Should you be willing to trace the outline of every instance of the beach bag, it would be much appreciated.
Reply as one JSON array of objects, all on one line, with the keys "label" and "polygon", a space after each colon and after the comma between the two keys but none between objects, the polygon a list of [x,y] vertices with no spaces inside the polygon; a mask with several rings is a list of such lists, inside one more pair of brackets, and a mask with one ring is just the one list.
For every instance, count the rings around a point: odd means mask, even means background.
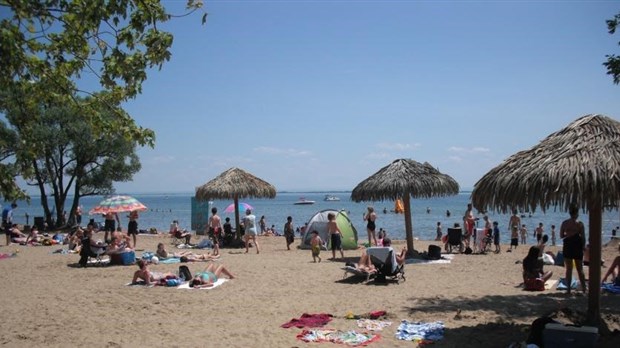
[{"label": "beach bag", "polygon": [[524,289],[527,291],[544,291],[544,285],[545,283],[543,279],[539,278],[528,278],[527,280],[526,278],[524,285]]},{"label": "beach bag", "polygon": [[146,261],[148,261],[152,259],[154,255],[154,253],[152,252],[143,252],[141,258]]},{"label": "beach bag", "polygon": [[439,246],[435,245],[429,245],[428,248],[428,259],[433,260],[439,260],[441,257],[441,249]]},{"label": "beach bag", "polygon": [[563,253],[564,252],[560,251],[556,254],[556,257],[554,261],[554,264],[558,266],[564,266],[564,260]]},{"label": "beach bag", "polygon": [[180,278],[184,279],[187,281],[191,280],[193,278],[191,273],[188,267],[184,265],[180,265],[179,268],[178,273]]}]

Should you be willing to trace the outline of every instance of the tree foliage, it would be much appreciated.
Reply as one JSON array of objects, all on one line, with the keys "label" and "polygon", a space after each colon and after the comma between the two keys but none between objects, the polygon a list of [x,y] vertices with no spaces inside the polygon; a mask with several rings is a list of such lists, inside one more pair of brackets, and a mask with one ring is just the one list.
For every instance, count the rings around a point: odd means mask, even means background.
[{"label": "tree foliage", "polygon": [[[607,61],[602,64],[607,68],[607,74],[612,76],[615,84],[620,84],[620,56],[612,54],[610,55],[606,55]],[[614,34],[620,22],[620,13],[614,16],[614,18],[606,21],[608,29],[609,34]]]},{"label": "tree foliage", "polygon": [[[103,195],[113,192],[113,182],[128,181],[141,167],[136,151],[137,144],[135,140],[128,139],[121,134],[104,134],[99,132],[86,120],[80,117],[79,107],[75,105],[48,108],[42,111],[40,123],[32,129],[32,139],[36,139],[35,151],[22,164],[24,171],[30,173],[28,183],[38,188],[46,220],[51,227],[53,219],[60,224],[68,195],[73,195],[69,218],[71,220],[81,197],[91,195]],[[115,117],[119,110],[106,110],[99,116],[104,120]],[[18,117],[9,111],[6,118],[12,123]],[[18,138],[17,143],[23,143]],[[52,199],[52,205],[47,201]]]},{"label": "tree foliage", "polygon": [[[151,130],[138,126],[130,116],[117,107],[123,102],[136,97],[141,91],[149,69],[160,68],[171,56],[172,34],[158,29],[160,25],[173,17],[158,0],[0,0],[0,10],[5,14],[0,22],[0,112],[5,114],[10,110],[14,118],[12,122],[22,142],[20,149],[13,149],[1,143],[0,153],[11,152],[9,156],[0,159],[0,194],[6,199],[20,198],[24,194],[15,184],[14,177],[24,168],[23,164],[36,152],[37,140],[34,136],[44,118],[40,111],[66,105],[73,105],[79,108],[79,117],[85,120],[96,133],[104,135],[121,135],[142,145],[154,146],[154,134]],[[186,8],[189,14],[203,7],[201,0],[187,0]],[[106,110],[104,117],[101,110]]]}]

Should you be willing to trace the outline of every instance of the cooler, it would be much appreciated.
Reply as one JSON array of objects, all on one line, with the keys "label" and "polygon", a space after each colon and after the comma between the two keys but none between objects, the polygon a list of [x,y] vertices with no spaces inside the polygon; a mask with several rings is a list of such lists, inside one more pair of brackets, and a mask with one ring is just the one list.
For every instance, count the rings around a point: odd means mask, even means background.
[{"label": "cooler", "polygon": [[117,265],[131,265],[135,263],[136,261],[135,253],[136,252],[132,251],[130,252],[126,252],[115,254],[111,254],[110,257],[110,264]]},{"label": "cooler", "polygon": [[543,340],[545,348],[586,348],[595,347],[598,339],[598,328],[594,327],[584,326],[579,327],[553,323],[547,323],[543,332]]}]

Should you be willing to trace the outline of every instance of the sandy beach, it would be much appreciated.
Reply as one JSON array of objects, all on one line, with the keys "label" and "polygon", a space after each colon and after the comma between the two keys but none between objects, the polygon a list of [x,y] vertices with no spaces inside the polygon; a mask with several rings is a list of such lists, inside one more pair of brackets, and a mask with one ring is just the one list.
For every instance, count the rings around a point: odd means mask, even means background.
[{"label": "sandy beach", "polygon": [[[164,287],[127,287],[137,266],[116,266],[77,268],[78,255],[52,254],[59,246],[30,247],[14,245],[0,247],[0,253],[12,253],[18,250],[17,256],[0,260],[0,272],[4,275],[0,290],[4,295],[1,306],[3,318],[0,324],[0,344],[7,347],[54,347],[81,346],[104,347],[181,347],[185,346],[212,347],[312,347],[320,344],[303,342],[295,337],[302,329],[280,327],[285,323],[306,313],[330,313],[334,319],[323,328],[364,331],[352,320],[345,319],[346,313],[362,314],[383,309],[392,325],[378,332],[381,337],[369,347],[415,347],[412,342],[399,340],[394,336],[401,320],[430,322],[444,321],[445,337],[434,343],[433,347],[506,347],[513,342],[525,342],[533,319],[564,308],[586,312],[587,296],[568,296],[555,288],[541,292],[526,292],[521,289],[521,265],[516,263],[524,258],[529,246],[520,246],[516,251],[497,254],[477,255],[455,255],[450,263],[438,264],[415,263],[405,265],[406,281],[384,285],[343,278],[345,261],[358,261],[360,250],[345,251],[345,260],[330,261],[331,253],[322,252],[323,262],[314,264],[309,250],[286,250],[284,237],[259,237],[261,253],[244,254],[242,249],[222,249],[221,262],[237,277],[212,290],[187,290]],[[620,329],[620,295],[601,295],[601,313],[610,331]],[[138,236],[137,257],[144,251],[154,251],[158,242],[165,242],[169,251],[177,251],[166,234],[154,236]],[[619,347],[620,334],[602,336],[600,347]],[[618,253],[617,243],[604,248],[603,257],[609,263]],[[150,265],[151,270],[176,272],[179,264]],[[564,267],[546,266],[547,270],[554,270],[553,280],[563,277]],[[415,250],[425,251],[432,242],[415,241]],[[203,269],[205,263],[189,263],[192,273]],[[396,241],[394,246],[399,249],[405,242]],[[560,248],[550,246],[548,250],[555,252]],[[320,343],[326,347],[334,343]]]}]

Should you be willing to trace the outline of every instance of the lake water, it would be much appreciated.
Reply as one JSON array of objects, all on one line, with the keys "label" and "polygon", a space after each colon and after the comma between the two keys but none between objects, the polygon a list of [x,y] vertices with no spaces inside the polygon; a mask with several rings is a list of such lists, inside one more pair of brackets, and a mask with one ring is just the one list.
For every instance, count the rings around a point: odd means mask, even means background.
[{"label": "lake water", "polygon": [[[377,213],[377,229],[382,228],[387,230],[390,237],[394,239],[405,239],[404,215],[391,213],[394,208],[394,201],[356,203],[350,200],[350,192],[283,192],[277,194],[276,199],[241,199],[240,202],[246,202],[254,207],[254,213],[258,218],[264,214],[268,226],[274,225],[281,232],[287,216],[292,216],[295,226],[301,226],[317,212],[326,209],[346,210],[358,234],[360,242],[367,241],[366,225],[362,218],[368,205],[372,205]],[[455,196],[426,199],[411,199],[412,222],[414,237],[424,240],[434,240],[437,222],[441,222],[444,232],[456,222],[462,223],[462,218],[470,198],[470,192],[463,192]],[[139,229],[147,229],[154,227],[160,230],[168,230],[170,223],[174,220],[178,220],[181,227],[191,229],[191,203],[192,193],[180,193],[176,194],[139,194],[133,195],[149,208],[139,216]],[[569,216],[566,212],[554,212],[552,207],[551,211],[544,214],[539,210],[522,218],[522,223],[526,224],[529,233],[528,242],[533,241],[532,235],[536,226],[542,221],[546,233],[550,233],[550,225],[555,224],[557,232],[562,221]],[[26,212],[29,216],[28,223],[32,224],[34,216],[43,216],[39,197],[32,197],[30,206],[25,202],[18,202],[18,207],[14,212],[14,222],[26,225]],[[617,209],[603,212],[603,242],[610,239],[612,229],[620,225],[620,215]],[[98,204],[104,198],[99,196],[82,197],[81,204],[84,211],[83,224],[87,223],[90,217],[102,223],[102,216],[88,216],[87,212]],[[502,244],[509,244],[508,222],[509,215],[490,212],[490,220],[499,222]],[[222,218],[229,217],[234,221],[234,213],[224,213],[225,208],[233,201],[214,200],[211,206],[217,207]],[[302,197],[316,202],[311,205],[294,205]],[[326,194],[339,197],[341,201],[323,201]],[[125,214],[120,214],[122,227],[126,229],[128,220]],[[588,216],[583,214],[579,217],[588,226]],[[480,218],[479,227],[482,227],[482,215],[476,215]],[[446,216],[447,209],[451,212],[451,217]],[[389,211],[384,214],[383,209]]]}]

